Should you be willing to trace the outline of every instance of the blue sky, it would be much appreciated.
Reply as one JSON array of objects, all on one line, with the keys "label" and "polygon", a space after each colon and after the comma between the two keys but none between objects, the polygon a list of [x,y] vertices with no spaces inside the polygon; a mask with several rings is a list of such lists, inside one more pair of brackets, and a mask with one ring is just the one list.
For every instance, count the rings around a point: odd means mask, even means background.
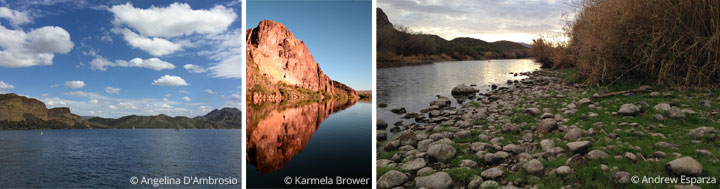
[{"label": "blue sky", "polygon": [[213,109],[225,107],[241,107],[241,60],[245,58],[241,48],[243,41],[241,23],[241,4],[239,0],[216,1],[110,1],[99,3],[92,1],[50,0],[29,2],[0,0],[0,85],[0,93],[16,93],[41,100],[49,107],[70,107],[73,113],[84,116],[121,117],[127,115],[154,115],[158,114],[192,116],[204,115]]},{"label": "blue sky", "polygon": [[261,20],[273,20],[283,24],[300,40],[304,41],[315,59],[326,74],[332,79],[344,83],[357,90],[370,90],[372,85],[372,9],[370,0],[324,1],[269,1],[247,0],[247,28],[255,28]]}]

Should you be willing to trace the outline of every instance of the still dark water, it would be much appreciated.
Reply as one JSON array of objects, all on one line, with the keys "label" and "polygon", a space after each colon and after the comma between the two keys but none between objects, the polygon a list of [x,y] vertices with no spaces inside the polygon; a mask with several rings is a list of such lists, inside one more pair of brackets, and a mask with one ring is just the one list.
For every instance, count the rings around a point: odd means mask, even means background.
[{"label": "still dark water", "polygon": [[[520,80],[527,76],[513,76],[510,72],[516,73],[533,71],[539,69],[540,65],[536,63],[531,59],[512,59],[507,60],[463,61],[439,62],[414,66],[407,66],[377,69],[377,100],[378,104],[388,104],[387,108],[378,108],[377,113],[378,119],[382,119],[390,125],[389,130],[395,122],[401,120],[399,116],[389,111],[395,107],[405,107],[408,112],[418,112],[422,109],[429,107],[429,102],[437,99],[436,94],[450,98],[456,106],[456,102],[451,95],[451,90],[456,86],[460,84],[476,84],[481,93],[487,92],[490,88],[489,85],[496,84],[500,86],[504,85],[507,80]],[[414,121],[412,119],[402,120],[407,124]],[[393,133],[387,132],[390,136]]]},{"label": "still dark water", "polygon": [[[99,188],[154,187],[150,185],[131,184],[131,177],[145,178],[170,177],[184,179],[185,176],[191,177],[236,178],[238,185],[232,185],[228,187],[241,187],[241,139],[241,130],[190,130],[154,129],[96,129],[94,130],[43,130],[41,136],[39,130],[17,131],[0,131],[0,187],[23,188],[33,187],[72,188],[82,187]],[[214,187],[219,185],[182,185],[158,185],[162,187],[178,187],[182,186],[205,187]]]},{"label": "still dark water", "polygon": [[[288,187],[319,188],[336,187],[371,187],[370,183],[366,185],[348,184],[337,184],[337,177],[358,179],[363,177],[371,183],[372,153],[372,104],[363,102],[355,103],[335,102],[302,105],[294,107],[265,110],[258,120],[248,122],[248,143],[247,188],[283,188]],[[297,177],[304,178],[333,178],[333,184],[313,184],[303,185],[295,182]],[[249,108],[248,118],[255,117]],[[286,185],[286,177],[293,179]]]}]

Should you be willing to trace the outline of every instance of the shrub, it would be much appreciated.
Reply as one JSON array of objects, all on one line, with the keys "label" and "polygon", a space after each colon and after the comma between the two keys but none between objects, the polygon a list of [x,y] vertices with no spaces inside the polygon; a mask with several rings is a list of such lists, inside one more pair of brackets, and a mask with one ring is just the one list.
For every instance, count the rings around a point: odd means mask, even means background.
[{"label": "shrub", "polygon": [[[569,24],[570,50],[577,62],[576,69],[581,77],[592,83],[612,83],[618,80],[628,80],[653,83],[671,86],[710,87],[715,88],[719,87],[720,71],[720,1],[714,0],[656,0],[652,1],[642,0],[631,1],[621,0],[585,0],[581,4],[573,22]],[[537,61],[548,61],[545,55]]]}]

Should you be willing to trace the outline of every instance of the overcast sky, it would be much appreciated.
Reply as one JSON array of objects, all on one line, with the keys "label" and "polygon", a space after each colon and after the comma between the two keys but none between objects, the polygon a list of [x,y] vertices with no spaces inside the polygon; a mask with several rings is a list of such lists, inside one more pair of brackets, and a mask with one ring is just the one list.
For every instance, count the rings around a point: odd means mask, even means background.
[{"label": "overcast sky", "polygon": [[394,25],[401,25],[409,27],[412,31],[438,35],[448,40],[460,37],[472,37],[492,42],[502,40],[529,43],[540,35],[551,36],[561,35],[564,21],[563,13],[569,13],[572,9],[572,0],[505,0],[501,1],[495,0],[378,0],[377,4],[387,15]]},{"label": "overcast sky", "polygon": [[240,47],[244,40],[241,27],[240,0],[207,1],[141,0],[125,0],[103,1],[77,0],[10,1],[0,0],[0,93],[16,93],[43,101],[49,107],[69,107],[73,113],[84,116],[119,117],[133,114],[140,115],[151,115],[164,114],[174,116],[180,115],[193,117],[206,114],[213,109],[225,107],[240,107],[242,69],[241,64],[244,53]]}]

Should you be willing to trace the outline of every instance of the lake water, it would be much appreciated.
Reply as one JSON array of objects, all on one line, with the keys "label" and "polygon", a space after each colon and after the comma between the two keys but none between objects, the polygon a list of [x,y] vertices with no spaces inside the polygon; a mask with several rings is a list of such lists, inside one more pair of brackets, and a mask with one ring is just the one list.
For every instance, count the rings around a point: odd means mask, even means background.
[{"label": "lake water", "polygon": [[[405,125],[415,121],[411,119],[401,119],[399,115],[394,114],[389,110],[395,107],[405,107],[408,112],[418,112],[422,109],[429,107],[429,102],[437,99],[436,95],[448,97],[452,100],[454,105],[458,105],[451,95],[451,90],[456,86],[460,84],[464,84],[468,85],[475,84],[481,93],[486,92],[490,89],[490,85],[495,84],[499,86],[505,85],[507,80],[519,80],[527,77],[508,73],[512,72],[516,73],[533,71],[539,69],[540,65],[536,63],[531,59],[510,59],[505,60],[463,61],[438,62],[430,64],[377,69],[377,100],[378,104],[388,104],[387,108],[378,108],[377,113],[378,119],[382,119],[389,124],[388,130],[393,127],[392,125],[399,120],[403,120]],[[393,134],[388,131],[390,137]]]},{"label": "lake water", "polygon": [[[234,177],[237,181],[237,185],[221,185],[240,188],[242,155],[241,130],[224,129],[206,130],[140,129],[96,129],[92,130],[43,130],[40,136],[40,130],[0,131],[0,187],[23,188],[33,187],[72,188],[99,188],[154,187],[150,185],[141,185],[141,179],[162,178],[179,178],[181,185],[158,185],[164,187],[193,186],[197,187],[220,186],[216,185],[192,185],[194,178],[218,178],[227,179],[232,182]],[[138,180],[138,185],[131,184],[131,179],[134,175]],[[184,184],[186,175],[189,180],[189,185]]]},{"label": "lake water", "polygon": [[[286,107],[278,107],[274,106],[255,109],[248,108],[247,171],[247,188],[273,188],[296,187],[310,188],[327,187],[371,187],[369,183],[365,185],[353,184],[339,184],[337,178],[365,179],[370,182],[372,163],[372,128],[372,107],[370,103],[341,102],[329,101],[330,102],[303,104]],[[303,179],[328,178],[334,179],[332,184],[304,184],[295,182],[297,178]]]}]

